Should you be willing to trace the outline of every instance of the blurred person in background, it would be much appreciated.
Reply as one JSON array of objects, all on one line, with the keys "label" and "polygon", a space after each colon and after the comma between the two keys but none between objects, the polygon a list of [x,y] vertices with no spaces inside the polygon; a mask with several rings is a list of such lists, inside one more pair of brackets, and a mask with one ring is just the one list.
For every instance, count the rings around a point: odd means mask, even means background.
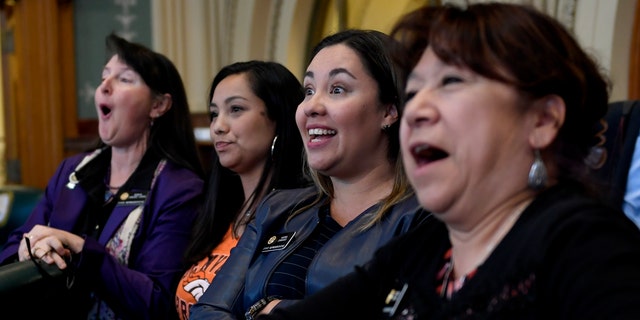
[{"label": "blurred person in background", "polygon": [[203,172],[196,147],[187,98],[181,78],[173,63],[164,56],[145,47],[112,34],[107,37],[108,61],[102,71],[102,81],[95,93],[95,104],[99,120],[100,146],[94,151],[73,156],[63,161],[48,184],[42,199],[23,226],[13,232],[0,256],[2,264],[36,258],[65,270],[65,276],[44,288],[24,288],[24,292],[16,293],[11,304],[25,318],[102,319],[173,319],[177,317],[173,301],[177,280],[185,269],[182,257],[189,241],[191,229],[202,200]]}]

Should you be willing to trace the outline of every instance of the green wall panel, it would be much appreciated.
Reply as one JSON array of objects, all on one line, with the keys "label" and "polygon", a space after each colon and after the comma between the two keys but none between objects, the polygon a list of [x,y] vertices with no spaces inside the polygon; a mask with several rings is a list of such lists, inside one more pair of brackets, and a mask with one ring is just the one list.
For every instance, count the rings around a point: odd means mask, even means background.
[{"label": "green wall panel", "polygon": [[76,70],[78,113],[78,119],[97,119],[94,103],[94,93],[101,80],[101,71],[106,61],[105,38],[109,33],[113,32],[129,40],[151,47],[151,20],[150,0],[74,0],[74,15]]}]

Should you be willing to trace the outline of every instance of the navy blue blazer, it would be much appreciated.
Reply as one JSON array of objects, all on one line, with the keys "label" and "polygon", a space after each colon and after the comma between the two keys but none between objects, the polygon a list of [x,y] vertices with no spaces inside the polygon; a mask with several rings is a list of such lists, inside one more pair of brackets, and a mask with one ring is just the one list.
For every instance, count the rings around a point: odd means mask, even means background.
[{"label": "navy blue blazer", "polygon": [[[310,199],[314,199],[317,192],[314,187],[299,189],[274,191],[264,199],[256,214],[256,219],[248,225],[236,247],[232,249],[230,257],[222,267],[205,293],[191,309],[190,319],[244,319],[244,312],[257,301],[266,296],[266,285],[272,272],[283,259],[290,254],[310,235],[319,223],[321,203],[291,217],[290,214]],[[406,232],[421,219],[428,215],[419,205],[414,195],[393,206],[381,222],[364,231],[360,231],[365,216],[375,213],[377,205],[370,208],[350,222],[330,239],[318,252],[309,266],[306,282],[306,294],[308,295],[318,291],[341,276],[353,271],[355,266],[362,264],[370,259],[376,250],[395,236]],[[296,232],[288,246],[280,250],[263,253],[264,242],[273,236],[288,234]],[[294,302],[289,300],[282,300],[278,306]]]}]

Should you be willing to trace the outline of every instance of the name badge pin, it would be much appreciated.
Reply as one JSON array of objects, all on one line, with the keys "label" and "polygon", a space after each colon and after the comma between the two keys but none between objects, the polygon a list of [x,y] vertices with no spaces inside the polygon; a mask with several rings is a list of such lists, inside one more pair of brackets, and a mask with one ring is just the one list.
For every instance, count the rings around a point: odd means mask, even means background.
[{"label": "name badge pin", "polygon": [[272,236],[268,238],[265,244],[262,249],[263,253],[282,250],[286,248],[291,242],[294,238],[296,232],[288,232],[290,233],[285,233]]}]

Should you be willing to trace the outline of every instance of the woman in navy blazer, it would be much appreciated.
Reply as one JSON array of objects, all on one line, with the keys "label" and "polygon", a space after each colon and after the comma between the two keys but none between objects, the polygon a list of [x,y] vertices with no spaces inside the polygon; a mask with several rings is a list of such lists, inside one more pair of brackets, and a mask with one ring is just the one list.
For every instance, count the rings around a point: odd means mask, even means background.
[{"label": "woman in navy blazer", "polygon": [[4,264],[18,260],[39,259],[49,264],[55,264],[65,271],[64,286],[54,281],[46,289],[25,287],[15,294],[11,305],[26,318],[60,316],[66,319],[172,319],[176,317],[173,299],[177,279],[184,270],[182,255],[188,242],[191,228],[202,200],[203,174],[196,149],[185,90],[180,75],[169,59],[144,47],[111,34],[107,37],[108,61],[102,72],[102,81],[95,94],[95,103],[99,119],[100,144],[97,150],[65,159],[48,183],[43,197],[24,225],[13,232],[0,255],[0,262]]},{"label": "woman in navy blazer", "polygon": [[283,307],[313,293],[372,257],[375,250],[395,236],[405,233],[429,214],[421,209],[407,180],[401,163],[398,138],[401,98],[401,71],[390,57],[395,42],[387,35],[373,30],[346,30],[324,37],[313,50],[303,81],[305,97],[296,111],[296,121],[305,149],[305,166],[314,181],[314,187],[290,190],[277,190],[267,195],[257,208],[255,220],[248,224],[238,243],[208,288],[191,310],[191,319],[250,319],[267,312],[276,305]]}]

